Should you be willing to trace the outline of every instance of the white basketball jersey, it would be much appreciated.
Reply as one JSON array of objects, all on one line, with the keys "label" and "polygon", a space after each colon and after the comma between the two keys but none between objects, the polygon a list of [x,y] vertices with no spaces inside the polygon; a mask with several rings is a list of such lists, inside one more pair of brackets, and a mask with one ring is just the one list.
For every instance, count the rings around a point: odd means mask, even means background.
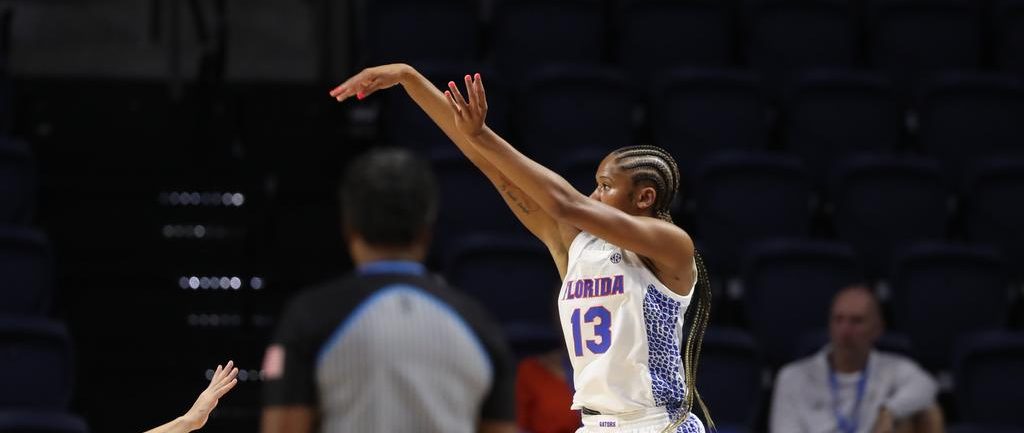
[{"label": "white basketball jersey", "polygon": [[586,232],[582,232],[573,240],[568,253],[568,267],[559,298],[559,313],[570,360],[573,368],[575,392],[572,409],[580,409],[584,407],[606,414],[617,414],[655,407],[665,407],[674,419],[684,399],[685,389],[681,351],[684,314],[693,295],[681,296],[666,288],[641,261],[638,255],[613,245]]}]

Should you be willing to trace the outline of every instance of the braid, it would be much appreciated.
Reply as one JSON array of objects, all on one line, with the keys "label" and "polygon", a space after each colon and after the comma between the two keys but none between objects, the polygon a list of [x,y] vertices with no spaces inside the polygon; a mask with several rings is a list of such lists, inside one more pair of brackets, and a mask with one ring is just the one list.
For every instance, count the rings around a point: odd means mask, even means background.
[{"label": "braid", "polygon": [[656,195],[654,206],[655,215],[660,219],[672,222],[670,207],[673,199],[679,188],[680,178],[678,165],[669,153],[663,149],[655,146],[641,145],[624,147],[614,151],[615,160],[622,170],[631,171],[633,183],[646,182],[655,187]]},{"label": "braid", "polygon": [[694,256],[698,273],[698,283],[696,287],[697,304],[693,314],[684,352],[684,369],[686,389],[683,405],[681,408],[679,418],[663,430],[662,433],[674,432],[688,417],[696,400],[711,430],[715,430],[715,425],[710,414],[709,410],[698,392],[696,385],[697,371],[703,339],[710,318],[711,300],[711,288],[707,270],[702,257],[699,253],[695,252]]}]

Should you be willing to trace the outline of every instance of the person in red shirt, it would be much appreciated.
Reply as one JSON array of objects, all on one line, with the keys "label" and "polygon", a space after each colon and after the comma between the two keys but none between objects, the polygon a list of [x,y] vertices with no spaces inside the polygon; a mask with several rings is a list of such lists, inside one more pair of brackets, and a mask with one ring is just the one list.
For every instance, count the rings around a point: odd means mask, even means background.
[{"label": "person in red shirt", "polygon": [[524,358],[518,365],[516,388],[517,414],[517,423],[520,429],[530,433],[574,433],[581,424],[581,417],[579,411],[571,410],[573,392],[571,368],[566,353],[557,349],[545,353]]}]

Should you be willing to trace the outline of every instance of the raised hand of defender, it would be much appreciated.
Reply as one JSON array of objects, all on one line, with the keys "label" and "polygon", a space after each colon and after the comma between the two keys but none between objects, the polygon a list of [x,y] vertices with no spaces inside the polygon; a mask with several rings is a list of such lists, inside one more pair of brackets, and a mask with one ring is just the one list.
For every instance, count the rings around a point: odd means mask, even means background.
[{"label": "raised hand of defender", "polygon": [[355,95],[360,100],[379,90],[389,88],[400,83],[405,73],[411,70],[411,67],[405,64],[389,64],[364,69],[329,92],[330,96],[340,102]]},{"label": "raised hand of defender", "polygon": [[488,107],[481,75],[478,73],[473,76],[467,75],[464,78],[466,88],[469,95],[468,101],[462,95],[457,85],[453,81],[448,83],[449,90],[444,92],[454,112],[456,127],[465,135],[470,137],[475,136],[483,131]]},{"label": "raised hand of defender", "polygon": [[204,426],[207,421],[210,414],[217,405],[218,401],[222,397],[237,384],[236,376],[238,372],[238,368],[233,368],[233,361],[229,361],[224,367],[218,365],[208,386],[199,396],[193,405],[183,417],[189,431],[196,430]]}]

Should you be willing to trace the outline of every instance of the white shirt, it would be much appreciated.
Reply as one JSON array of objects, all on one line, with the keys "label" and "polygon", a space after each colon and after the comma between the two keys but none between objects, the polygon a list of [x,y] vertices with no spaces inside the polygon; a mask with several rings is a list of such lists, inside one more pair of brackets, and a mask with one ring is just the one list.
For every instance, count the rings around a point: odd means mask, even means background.
[{"label": "white shirt", "polygon": [[619,414],[654,407],[665,407],[674,418],[674,411],[683,401],[685,389],[680,343],[682,336],[683,318],[693,293],[684,297],[673,292],[663,285],[641,261],[638,255],[613,245],[588,233],[581,232],[569,247],[567,272],[559,296],[559,313],[574,377],[575,392],[572,409],[580,409],[584,407],[606,414]]},{"label": "white shirt", "polygon": [[[886,407],[895,419],[903,419],[934,404],[938,387],[934,379],[910,359],[891,353],[872,351],[868,360],[866,387],[858,413],[853,413],[859,379],[863,371],[850,374],[837,374],[839,410],[842,416],[858,418],[856,433],[871,432],[881,407]],[[776,379],[770,418],[770,433],[840,433],[835,412],[829,376],[829,369],[827,355],[831,349],[827,346],[815,355],[790,363],[783,367]]]}]

